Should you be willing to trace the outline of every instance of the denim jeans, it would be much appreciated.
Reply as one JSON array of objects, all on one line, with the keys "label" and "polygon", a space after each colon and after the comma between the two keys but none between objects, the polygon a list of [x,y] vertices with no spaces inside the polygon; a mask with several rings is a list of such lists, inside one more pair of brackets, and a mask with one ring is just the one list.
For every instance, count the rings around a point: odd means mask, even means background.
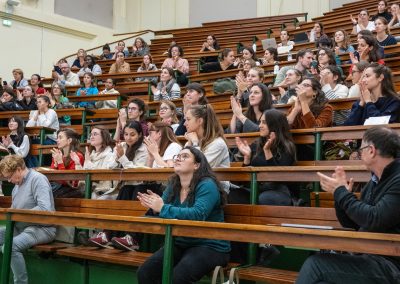
[{"label": "denim jeans", "polygon": [[[207,247],[196,247],[182,248],[175,246],[173,254],[174,259],[173,278],[172,284],[185,284],[194,283],[200,280],[205,275],[213,270],[217,266],[225,266],[229,260],[229,253],[221,253]],[[143,284],[156,284],[161,283],[163,268],[163,264],[164,248],[161,248],[150,257],[146,261],[137,271],[138,283]]]},{"label": "denim jeans", "polygon": [[370,284],[374,283],[379,284],[400,284],[400,269],[393,263],[387,259],[381,256],[365,254],[353,255],[346,254],[320,253],[312,256],[307,259],[300,270],[296,284],[330,283],[351,284],[357,283]]},{"label": "denim jeans", "polygon": [[[14,230],[14,235],[12,248],[11,267],[13,274],[14,280],[14,284],[28,284],[28,277],[24,258],[23,253],[26,249],[30,248],[35,245],[40,244],[47,243],[53,241],[55,237],[55,228],[50,227],[46,228],[35,226],[29,226],[22,231]],[[0,244],[2,247],[2,253],[5,246],[3,246],[5,237],[5,227],[0,227]]]}]

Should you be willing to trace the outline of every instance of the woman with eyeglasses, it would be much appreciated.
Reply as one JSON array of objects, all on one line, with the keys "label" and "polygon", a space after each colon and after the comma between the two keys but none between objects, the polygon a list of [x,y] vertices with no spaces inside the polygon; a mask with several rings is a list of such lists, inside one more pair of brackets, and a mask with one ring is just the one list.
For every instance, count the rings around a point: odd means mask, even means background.
[{"label": "woman with eyeglasses", "polygon": [[[55,110],[58,109],[68,108],[73,107],[73,105],[69,103],[69,101],[67,97],[66,96],[66,91],[63,85],[60,84],[56,82],[54,82],[51,88],[51,92],[46,91],[44,95],[50,99],[50,107]],[[71,117],[67,115],[63,115],[65,116],[59,117],[59,124],[62,125],[71,125]]]},{"label": "woman with eyeglasses", "polygon": [[317,53],[317,67],[312,66],[311,69],[312,72],[315,76],[315,74],[319,74],[324,68],[330,65],[336,66],[337,64],[335,56],[335,54],[331,49],[327,48],[320,48]]},{"label": "woman with eyeglasses", "polygon": [[[175,157],[174,166],[174,174],[171,178],[162,197],[150,191],[146,193],[139,193],[139,199],[142,205],[150,209],[161,218],[200,221],[224,222],[223,206],[226,202],[226,195],[220,184],[213,173],[204,153],[193,147],[186,147]],[[220,240],[182,237],[175,240],[174,245],[174,263],[172,283],[194,283],[213,270],[217,266],[225,266],[229,259],[230,245],[228,241]],[[160,283],[162,276],[163,266],[164,248],[161,248],[146,260],[138,269],[138,280],[140,284]]]},{"label": "woman with eyeglasses", "polygon": [[[113,143],[109,131],[105,129],[101,129],[94,126],[91,130],[89,138],[89,146],[86,146],[84,164],[81,163],[80,160],[73,156],[71,157],[75,163],[76,170],[85,169],[109,169],[113,168],[115,162],[115,158],[112,147]],[[92,199],[110,199],[107,193],[113,188],[113,181],[100,181],[98,182],[93,182],[92,187]]]},{"label": "woman with eyeglasses", "polygon": [[359,97],[360,95],[360,86],[362,75],[364,71],[369,65],[369,63],[364,61],[362,61],[353,65],[352,70],[349,76],[351,79],[353,84],[350,88],[348,97]]},{"label": "woman with eyeglasses", "polygon": [[102,70],[101,68],[96,62],[94,57],[90,55],[86,55],[84,60],[85,60],[83,65],[82,67],[77,74],[80,76],[84,76],[85,73],[89,72],[93,74],[94,75],[100,75],[102,74]]},{"label": "woman with eyeglasses", "polygon": [[132,46],[132,51],[130,54],[130,56],[135,57],[140,56],[144,56],[149,53],[149,47],[145,40],[143,38],[139,37],[137,38],[136,38],[133,45]]},{"label": "woman with eyeglasses", "polygon": [[228,131],[228,133],[238,133],[255,132],[259,130],[259,126],[261,118],[265,110],[272,108],[272,98],[271,94],[269,90],[265,85],[261,83],[251,85],[253,86],[250,89],[249,102],[247,111],[243,114],[242,108],[240,104],[235,97],[231,96],[231,106],[233,114]]},{"label": "woman with eyeglasses", "polygon": [[[186,119],[185,124],[187,131],[185,135],[187,142],[184,146],[192,146],[201,150],[207,158],[207,160],[211,167],[221,167],[225,168],[230,167],[229,152],[224,136],[223,129],[211,105],[207,104],[208,105],[198,105],[189,107],[185,114]],[[224,188],[228,193],[229,189],[229,182],[222,182]]]},{"label": "woman with eyeglasses", "polygon": [[[296,147],[290,132],[290,128],[283,112],[273,109],[265,111],[262,116],[259,125],[260,136],[259,140],[251,145],[248,145],[247,141],[236,137],[236,144],[240,153],[244,156],[243,166],[292,166],[296,160]],[[275,183],[267,182],[260,187],[259,204],[266,205],[280,205],[287,206],[292,205],[292,195],[287,186],[280,183]]]},{"label": "woman with eyeglasses", "polygon": [[353,26],[352,34],[357,34],[361,31],[364,30],[375,31],[375,25],[373,21],[369,21],[369,13],[367,9],[362,9],[359,14],[357,19],[354,18],[353,15],[350,15],[350,18],[352,22]]},{"label": "woman with eyeglasses", "polygon": [[302,83],[297,86],[296,89],[297,96],[294,100],[294,104],[289,111],[287,117],[288,122],[292,129],[298,129],[320,127],[327,127],[332,125],[332,106],[328,104],[328,99],[326,98],[324,93],[321,89],[321,85],[314,77],[303,79]]},{"label": "woman with eyeglasses", "polygon": [[170,101],[162,101],[160,105],[159,112],[159,118],[160,116],[162,122],[167,124],[168,125],[172,128],[173,132],[175,132],[179,125],[179,121],[177,117],[177,112],[176,107],[174,103]]},{"label": "woman with eyeglasses", "polygon": [[148,128],[147,123],[145,119],[145,103],[141,99],[135,98],[128,102],[127,107],[120,109],[117,121],[116,131],[114,135],[114,140],[118,141],[123,140],[123,130],[128,121],[138,121],[141,125],[143,130],[144,136],[148,136]]},{"label": "woman with eyeglasses", "polygon": [[363,125],[367,119],[373,120],[376,117],[386,117],[389,124],[399,122],[400,103],[399,96],[396,92],[394,86],[391,72],[389,68],[383,65],[376,63],[372,63],[364,70],[360,84],[360,100],[354,103],[350,115],[343,125]]}]

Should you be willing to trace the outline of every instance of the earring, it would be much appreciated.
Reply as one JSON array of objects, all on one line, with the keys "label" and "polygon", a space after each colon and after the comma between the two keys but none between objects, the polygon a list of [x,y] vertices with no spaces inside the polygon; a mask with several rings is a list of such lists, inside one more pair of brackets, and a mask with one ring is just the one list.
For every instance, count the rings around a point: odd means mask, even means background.
[{"label": "earring", "polygon": [[314,99],[316,99],[316,94],[315,94],[311,97]]}]

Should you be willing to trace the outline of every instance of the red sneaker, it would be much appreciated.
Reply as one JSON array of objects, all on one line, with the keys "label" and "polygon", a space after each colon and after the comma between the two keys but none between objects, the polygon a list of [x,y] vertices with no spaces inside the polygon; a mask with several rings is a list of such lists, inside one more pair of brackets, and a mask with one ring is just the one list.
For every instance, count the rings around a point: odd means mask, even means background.
[{"label": "red sneaker", "polygon": [[88,241],[89,245],[99,247],[106,248],[110,248],[111,243],[108,239],[107,234],[104,232],[99,232],[98,234],[93,237],[88,239]]},{"label": "red sneaker", "polygon": [[127,234],[126,236],[121,238],[115,237],[111,239],[112,244],[117,248],[123,250],[135,251],[139,249],[139,246],[138,242],[129,235]]}]

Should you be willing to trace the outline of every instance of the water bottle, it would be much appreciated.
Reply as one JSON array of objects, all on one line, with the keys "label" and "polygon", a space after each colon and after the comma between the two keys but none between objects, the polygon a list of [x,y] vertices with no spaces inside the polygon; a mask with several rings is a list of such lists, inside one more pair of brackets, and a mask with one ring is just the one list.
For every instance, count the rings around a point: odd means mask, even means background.
[{"label": "water bottle", "polygon": [[278,62],[275,62],[274,69],[273,74],[274,72],[274,76],[275,75],[279,73],[279,67]]},{"label": "water bottle", "polygon": [[292,55],[290,51],[289,52],[288,50],[287,61],[291,61],[292,59]]},{"label": "water bottle", "polygon": [[252,46],[253,51],[256,52],[257,46],[255,41]]}]

